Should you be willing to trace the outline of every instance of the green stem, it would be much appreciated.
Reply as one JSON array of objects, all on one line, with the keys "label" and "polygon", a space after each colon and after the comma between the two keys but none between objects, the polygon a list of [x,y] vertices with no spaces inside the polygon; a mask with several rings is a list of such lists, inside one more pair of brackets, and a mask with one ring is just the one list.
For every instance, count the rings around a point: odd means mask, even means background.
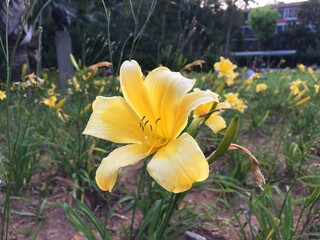
[{"label": "green stem", "polygon": [[179,197],[179,194],[175,194],[173,193],[170,200],[169,208],[161,225],[157,234],[156,235],[156,240],[162,240],[166,229],[169,222],[171,218],[178,201]]},{"label": "green stem", "polygon": [[[10,71],[11,73],[9,61],[10,62],[8,38],[8,34],[9,5],[9,1],[7,1],[6,7],[6,11],[5,38],[5,46],[7,71],[6,86],[6,99],[7,97],[6,106],[6,119],[7,137],[8,155],[8,159],[10,164],[11,154],[11,149],[10,144],[11,146],[9,130],[10,126],[9,115],[10,117],[9,111],[10,89],[9,84],[10,86]],[[3,216],[1,230],[2,228],[1,240],[3,240],[5,235],[7,239],[8,232],[9,218],[10,199],[11,185],[11,176],[10,178],[11,173],[9,171],[7,178],[8,180],[6,184],[7,184],[6,195],[6,199]],[[5,231],[5,226],[6,228],[6,234]]]}]

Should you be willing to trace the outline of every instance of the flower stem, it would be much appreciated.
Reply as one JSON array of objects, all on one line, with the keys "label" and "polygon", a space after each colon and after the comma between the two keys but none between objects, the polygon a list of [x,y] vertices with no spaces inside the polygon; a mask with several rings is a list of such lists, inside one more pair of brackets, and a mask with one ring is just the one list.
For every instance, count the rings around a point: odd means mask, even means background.
[{"label": "flower stem", "polygon": [[163,239],[163,234],[164,236],[165,231],[173,213],[178,201],[179,197],[180,194],[174,194],[174,193],[171,195],[169,207],[164,219],[163,222],[162,222],[158,232],[156,235],[156,240],[160,240]]}]

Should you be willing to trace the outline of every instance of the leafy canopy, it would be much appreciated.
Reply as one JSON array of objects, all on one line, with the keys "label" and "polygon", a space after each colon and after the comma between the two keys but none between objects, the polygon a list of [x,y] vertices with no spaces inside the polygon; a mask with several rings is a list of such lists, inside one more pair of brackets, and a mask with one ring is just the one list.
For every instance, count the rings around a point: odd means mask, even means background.
[{"label": "leafy canopy", "polygon": [[273,35],[276,25],[276,23],[280,16],[279,12],[275,9],[270,8],[272,7],[264,6],[266,7],[262,7],[254,9],[250,12],[248,18],[247,22],[250,27],[256,35],[261,42],[263,43],[271,39]]}]

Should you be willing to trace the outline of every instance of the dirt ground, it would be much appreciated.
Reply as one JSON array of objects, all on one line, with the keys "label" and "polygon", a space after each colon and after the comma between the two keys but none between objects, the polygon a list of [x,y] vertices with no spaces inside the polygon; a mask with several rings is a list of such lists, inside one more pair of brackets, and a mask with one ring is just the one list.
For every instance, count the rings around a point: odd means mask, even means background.
[{"label": "dirt ground", "polygon": [[[13,197],[11,204],[9,235],[9,240],[27,240],[32,239],[35,233],[39,228],[39,233],[36,239],[43,240],[81,240],[86,239],[71,226],[66,218],[62,207],[58,207],[56,203],[64,203],[73,204],[72,189],[73,185],[72,180],[65,177],[58,177],[55,173],[39,172],[34,175],[29,183],[25,187],[20,197]],[[203,219],[203,223],[185,233],[179,240],[186,240],[190,239],[203,240],[236,240],[241,238],[236,234],[240,227],[233,217],[231,212],[225,208],[220,207],[216,199],[218,198],[217,194],[207,190],[199,190],[195,189],[190,192],[184,200],[183,204],[207,204],[216,205],[218,211],[214,211],[210,218],[215,224],[214,225],[205,224],[209,219]],[[108,230],[113,235],[112,239],[126,239],[122,233],[130,227],[132,210],[126,210],[125,204],[119,204],[111,218],[108,225]],[[139,165],[128,167],[120,174],[119,181],[126,181],[126,183],[134,187],[134,179],[133,175],[139,170]],[[89,198],[85,198],[85,202],[97,215],[101,220],[106,210],[102,207],[97,210],[96,202]],[[245,221],[244,213],[249,210],[243,202],[236,202],[240,220],[244,225]],[[115,201],[121,197],[120,191],[116,191],[111,194],[111,201]],[[135,227],[138,227],[138,221],[143,217],[138,212]],[[216,162],[213,169],[223,167],[222,163]],[[298,217],[300,208],[296,207],[294,210],[296,218]],[[203,212],[208,211],[208,209],[199,207],[196,211]],[[258,229],[258,223],[253,219],[252,224]],[[297,193],[301,194],[301,189],[296,189]],[[249,228],[245,226],[245,230],[249,233]],[[39,210],[42,203],[43,209]],[[211,170],[211,174],[214,174],[214,170]],[[3,193],[0,199],[4,199]],[[248,176],[249,180],[253,176]]]}]

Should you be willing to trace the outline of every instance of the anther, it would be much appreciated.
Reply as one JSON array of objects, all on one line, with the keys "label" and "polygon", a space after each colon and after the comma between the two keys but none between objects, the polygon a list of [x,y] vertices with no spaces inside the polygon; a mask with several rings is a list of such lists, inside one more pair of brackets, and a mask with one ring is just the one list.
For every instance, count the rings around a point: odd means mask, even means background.
[{"label": "anther", "polygon": [[162,119],[160,118],[158,118],[155,122],[156,125],[158,121]]},{"label": "anther", "polygon": [[152,126],[153,125],[148,125],[150,126],[150,130],[153,131]]},{"label": "anther", "polygon": [[148,119],[144,124],[145,127],[149,121]]}]

